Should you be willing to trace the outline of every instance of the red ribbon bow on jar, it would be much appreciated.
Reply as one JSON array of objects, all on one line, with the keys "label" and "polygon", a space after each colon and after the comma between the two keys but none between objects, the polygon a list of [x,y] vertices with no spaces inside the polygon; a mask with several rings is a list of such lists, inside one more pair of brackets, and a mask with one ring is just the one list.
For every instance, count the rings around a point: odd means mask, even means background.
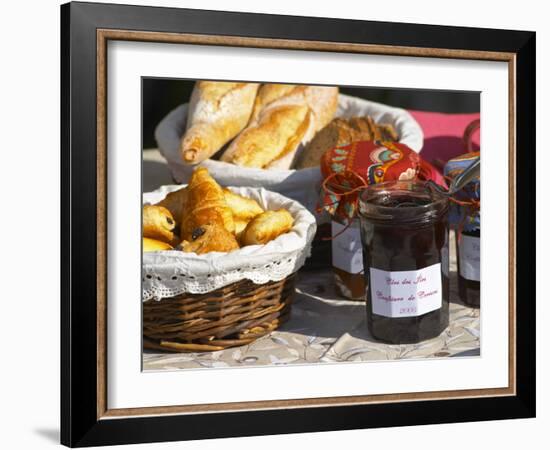
[{"label": "red ribbon bow on jar", "polygon": [[404,144],[392,142],[364,141],[358,141],[347,145],[336,147],[325,152],[321,160],[321,170],[323,177],[321,197],[318,207],[318,212],[326,211],[342,223],[349,224],[356,215],[358,207],[358,200],[360,191],[369,185],[385,181],[400,180],[431,180],[446,187],[443,177],[432,165],[422,159],[419,155]]}]

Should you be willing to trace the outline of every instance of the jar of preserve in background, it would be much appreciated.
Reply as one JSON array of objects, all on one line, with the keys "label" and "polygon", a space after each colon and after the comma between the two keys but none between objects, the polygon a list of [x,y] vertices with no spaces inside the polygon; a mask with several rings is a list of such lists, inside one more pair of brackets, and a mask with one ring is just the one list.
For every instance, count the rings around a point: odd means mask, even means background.
[{"label": "jar of preserve in background", "polygon": [[366,304],[368,329],[374,338],[394,344],[414,343],[438,336],[449,324],[449,291],[448,198],[428,188],[423,182],[393,181],[368,186],[360,195],[359,208],[367,300]]},{"label": "jar of preserve in background", "polygon": [[354,300],[364,300],[365,296],[365,283],[363,273],[363,257],[359,219],[355,218],[349,224],[345,224],[334,217],[331,224],[332,232],[332,262],[335,284],[338,293],[347,298]]},{"label": "jar of preserve in background", "polygon": [[367,186],[392,180],[407,179],[418,176],[436,180],[441,176],[437,170],[404,144],[395,142],[363,141],[352,141],[325,151],[320,162],[321,171],[323,178],[319,207],[319,211],[326,211],[332,219],[332,258],[336,289],[345,297],[357,300],[365,300],[365,282],[362,274],[362,246],[360,242],[360,228],[357,216],[359,193]]},{"label": "jar of preserve in background", "polygon": [[[480,307],[480,205],[480,178],[476,177],[459,191],[454,194],[450,204],[449,217],[451,228],[455,230],[458,288],[460,300],[465,304],[472,307]],[[458,176],[480,157],[480,152],[472,152],[456,157],[448,161],[444,168],[445,175],[450,180]]]},{"label": "jar of preserve in background", "polygon": [[480,228],[471,230],[456,231],[456,244],[458,283],[459,296],[464,303],[470,306],[479,308],[480,304]]}]

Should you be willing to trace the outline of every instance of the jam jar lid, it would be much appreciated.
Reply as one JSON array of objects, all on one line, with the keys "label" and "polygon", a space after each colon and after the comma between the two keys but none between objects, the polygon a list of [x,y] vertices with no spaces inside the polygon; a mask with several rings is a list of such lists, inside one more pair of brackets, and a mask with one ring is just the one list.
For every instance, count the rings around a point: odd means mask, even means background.
[{"label": "jam jar lid", "polygon": [[360,217],[382,223],[388,222],[388,225],[395,224],[419,224],[432,223],[448,212],[449,204],[448,198],[440,192],[436,191],[423,181],[390,181],[367,186],[361,193],[359,197],[359,213]]}]

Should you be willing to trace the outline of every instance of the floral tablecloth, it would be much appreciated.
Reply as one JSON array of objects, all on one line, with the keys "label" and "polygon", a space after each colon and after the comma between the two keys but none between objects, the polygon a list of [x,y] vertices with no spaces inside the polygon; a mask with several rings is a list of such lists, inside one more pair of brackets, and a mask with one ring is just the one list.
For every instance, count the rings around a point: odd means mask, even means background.
[{"label": "floral tablecloth", "polygon": [[146,350],[143,355],[143,369],[155,371],[191,368],[326,363],[339,363],[349,361],[366,361],[463,356],[478,356],[480,351],[479,310],[465,306],[458,300],[454,238],[450,238],[451,287],[450,322],[448,328],[438,337],[417,344],[391,345],[378,342],[371,337],[367,329],[365,305],[360,302],[344,300],[335,292],[331,269],[300,273],[292,309],[291,319],[278,330],[248,345],[216,352],[172,354],[151,352]]}]

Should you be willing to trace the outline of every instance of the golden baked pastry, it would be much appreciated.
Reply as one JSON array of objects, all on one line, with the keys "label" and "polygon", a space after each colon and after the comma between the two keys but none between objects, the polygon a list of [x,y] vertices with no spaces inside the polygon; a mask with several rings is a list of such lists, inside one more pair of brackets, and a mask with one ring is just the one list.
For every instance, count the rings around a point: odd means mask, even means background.
[{"label": "golden baked pastry", "polygon": [[186,206],[181,219],[181,238],[190,241],[193,231],[202,225],[211,223],[218,222],[223,226],[232,234],[235,229],[233,215],[225,199],[224,192],[217,182],[211,177],[207,169],[203,167],[198,167],[192,174],[187,190],[187,197]]},{"label": "golden baked pastry", "polygon": [[168,193],[164,199],[156,204],[156,206],[161,206],[169,210],[173,217],[176,221],[176,227],[179,227],[179,222],[181,219],[185,206],[187,199],[187,188],[183,188],[176,191]]},{"label": "golden baked pastry", "polygon": [[247,222],[251,219],[264,211],[260,205],[253,199],[242,196],[231,191],[230,189],[224,188],[223,190],[225,199],[229,208],[230,208],[233,214],[234,220],[241,219]]},{"label": "golden baked pastry", "polygon": [[236,218],[238,219],[235,219],[235,236],[238,242],[242,242],[241,239],[242,239],[242,235],[248,224],[250,220],[246,220],[240,219]]},{"label": "golden baked pastry", "polygon": [[287,232],[292,228],[294,220],[291,214],[284,209],[273,211],[266,211],[251,220],[244,231],[241,236],[241,241],[242,245],[249,245],[264,244]]},{"label": "golden baked pastry", "polygon": [[255,100],[250,122],[256,121],[262,110],[275,101],[292,93],[298,86],[294,84],[270,83],[267,83],[262,85],[259,89]]},{"label": "golden baked pastry", "polygon": [[230,162],[243,167],[264,168],[272,161],[294,151],[298,146],[308,130],[310,125],[311,117],[308,107],[304,105],[287,105],[272,110],[260,116],[259,121],[245,130],[236,138],[222,157],[222,161]]},{"label": "golden baked pastry", "polygon": [[259,84],[255,83],[243,83],[200,81],[195,84],[189,104],[187,128],[181,142],[180,149],[183,162],[189,164],[196,164],[212,156],[224,145],[238,134],[246,125],[250,117]]},{"label": "golden baked pastry", "polygon": [[319,130],[325,126],[332,120],[337,109],[338,101],[338,87],[328,86],[294,85],[278,84],[267,83],[261,86],[255,101],[250,123],[254,122],[266,110],[274,107],[288,105],[297,105],[304,104],[308,106],[312,112],[314,117],[314,132]]},{"label": "golden baked pastry", "polygon": [[300,144],[308,142],[314,134],[329,122],[336,112],[338,93],[338,88],[334,87],[291,85],[265,84],[259,90],[251,119],[246,128],[232,142],[222,156],[220,160],[247,167],[274,169],[287,169],[291,166],[298,148]]},{"label": "golden baked pastry", "polygon": [[167,208],[161,206],[151,205],[144,205],[142,212],[142,233],[143,237],[155,239],[167,242],[173,241],[174,237],[173,231],[175,227],[175,222],[173,216]]},{"label": "golden baked pastry", "polygon": [[142,252],[150,252],[164,250],[171,250],[174,248],[170,244],[154,239],[143,237],[142,240]]},{"label": "golden baked pastry", "polygon": [[368,116],[364,117],[353,117],[348,119],[338,118],[334,119],[320,131],[315,136],[306,146],[299,157],[295,168],[300,169],[319,166],[321,157],[327,150],[339,146],[346,145],[355,141],[373,140],[384,141],[398,141],[398,136],[391,124],[376,124],[372,117]]},{"label": "golden baked pastry", "polygon": [[189,241],[185,240],[180,243],[179,248],[185,252],[192,252],[198,254],[202,254],[214,251],[219,252],[229,252],[238,249],[239,245],[234,235],[228,231],[218,222],[214,222],[201,225],[194,229],[191,235],[191,239]]}]

